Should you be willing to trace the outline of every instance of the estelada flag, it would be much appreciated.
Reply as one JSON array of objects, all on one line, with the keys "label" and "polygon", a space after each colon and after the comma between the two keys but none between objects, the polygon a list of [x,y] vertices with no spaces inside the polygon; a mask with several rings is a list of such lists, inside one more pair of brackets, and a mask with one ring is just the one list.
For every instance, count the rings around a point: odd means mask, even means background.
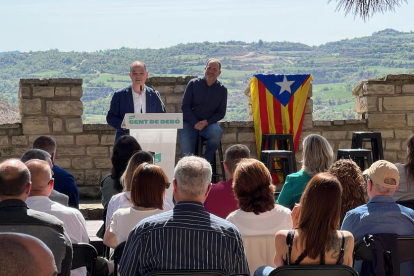
[{"label": "estelada flag", "polygon": [[[255,74],[250,83],[251,98],[257,148],[259,159],[261,150],[262,138],[262,134],[293,134],[295,153],[298,148],[304,117],[309,87],[313,78],[311,74],[291,75],[273,75]],[[279,176],[278,179],[274,179],[275,184],[277,180],[282,180],[283,177]]]}]

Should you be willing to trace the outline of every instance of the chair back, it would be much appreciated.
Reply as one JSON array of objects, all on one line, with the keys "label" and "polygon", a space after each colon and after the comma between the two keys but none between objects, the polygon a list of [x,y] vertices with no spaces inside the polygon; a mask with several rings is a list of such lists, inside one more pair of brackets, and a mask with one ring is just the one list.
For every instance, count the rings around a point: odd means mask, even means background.
[{"label": "chair back", "polygon": [[120,261],[125,247],[126,241],[125,241],[121,243],[115,248],[113,256],[114,264],[114,275],[119,275],[117,274],[118,270],[118,266]]},{"label": "chair back", "polygon": [[282,266],[278,267],[270,272],[269,276],[358,276],[357,271],[350,267],[345,265],[290,265],[288,266]]},{"label": "chair back", "polygon": [[72,263],[71,270],[81,267],[85,266],[90,269],[90,275],[93,276],[95,275],[95,266],[97,258],[97,250],[91,245],[87,243],[76,243],[78,244],[73,243],[72,245],[73,249],[73,258]]},{"label": "chair back", "polygon": [[275,239],[274,235],[270,236],[242,236],[243,241],[247,259],[251,275],[253,275],[256,269],[260,266],[266,265],[267,266],[274,266],[275,246]]},{"label": "chair back", "polygon": [[205,276],[229,276],[228,274],[222,271],[218,270],[165,270],[161,271],[157,271],[151,272],[145,275],[146,276],[186,276],[190,275]]}]

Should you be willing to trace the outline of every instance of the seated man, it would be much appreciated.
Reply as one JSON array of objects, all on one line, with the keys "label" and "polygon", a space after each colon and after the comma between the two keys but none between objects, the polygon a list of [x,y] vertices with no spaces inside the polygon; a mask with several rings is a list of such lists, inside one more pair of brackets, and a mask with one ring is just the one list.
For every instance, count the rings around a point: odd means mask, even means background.
[{"label": "seated man", "polygon": [[182,158],[178,163],[174,171],[173,191],[177,204],[173,210],[144,219],[132,230],[127,240],[125,248],[120,264],[120,272],[121,276],[144,275],[150,272],[164,270],[192,270],[196,269],[215,270],[221,270],[228,274],[250,274],[244,250],[243,241],[236,227],[227,221],[208,213],[204,208],[203,203],[211,188],[210,182],[212,174],[211,165],[203,158],[191,156]]},{"label": "seated man", "polygon": [[[26,203],[31,209],[47,213],[56,217],[62,221],[65,229],[72,243],[89,243],[89,239],[86,227],[86,223],[84,218],[80,211],[74,208],[64,206],[58,203],[51,201],[48,197],[53,189],[54,180],[52,177],[51,170],[48,163],[41,160],[33,159],[25,163],[29,170],[31,175],[32,185],[30,193],[26,201]],[[86,267],[82,267],[71,271],[71,276],[86,276]]]},{"label": "seated man", "polygon": [[[370,234],[390,233],[400,235],[414,235],[414,211],[398,204],[394,200],[392,196],[394,192],[398,189],[399,181],[399,173],[397,167],[393,164],[384,160],[379,160],[371,165],[371,167],[363,172],[367,177],[367,194],[370,199],[368,203],[358,207],[348,212],[344,219],[341,229],[349,231],[353,234],[355,241],[361,240],[365,235]],[[401,264],[400,269],[401,275],[411,275],[414,268],[414,262],[406,262]],[[361,261],[355,263],[355,269],[360,273],[361,265]]]},{"label": "seated man", "polygon": [[37,276],[53,276],[57,275],[57,271],[53,255],[50,249],[40,240],[32,236],[16,233],[0,233],[0,261],[1,275]]},{"label": "seated man", "polygon": [[31,182],[30,173],[26,165],[19,160],[15,159],[9,159],[0,164],[0,232],[16,232],[35,236],[45,243],[51,250],[54,256],[57,268],[60,275],[70,275],[70,271],[72,259],[72,248],[71,243],[63,227],[62,221],[49,214],[29,209],[25,203],[31,188]]},{"label": "seated man", "polygon": [[214,214],[224,219],[232,212],[238,209],[238,202],[235,197],[232,186],[233,176],[236,167],[239,161],[244,158],[250,158],[250,152],[246,145],[238,144],[230,147],[226,150],[225,155],[225,160],[223,163],[224,167],[227,172],[227,176],[228,180],[214,184],[213,184],[210,192],[204,204],[206,211],[210,213]]},{"label": "seated man", "polygon": [[210,162],[212,162],[215,152],[220,145],[222,131],[217,122],[225,117],[227,104],[227,88],[217,80],[221,73],[221,62],[217,59],[209,59],[205,68],[205,76],[201,78],[197,78],[190,80],[185,90],[181,106],[183,113],[183,129],[179,130],[181,153],[182,156],[190,155],[195,153],[196,142],[199,135],[207,139],[207,143],[204,157]]}]

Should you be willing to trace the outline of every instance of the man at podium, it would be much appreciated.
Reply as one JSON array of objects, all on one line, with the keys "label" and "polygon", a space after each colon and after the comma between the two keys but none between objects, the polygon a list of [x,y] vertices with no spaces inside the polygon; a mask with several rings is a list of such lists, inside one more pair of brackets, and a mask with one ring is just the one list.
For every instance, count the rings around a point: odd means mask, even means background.
[{"label": "man at podium", "polygon": [[129,76],[131,77],[132,84],[119,90],[115,91],[111,101],[110,107],[106,119],[108,124],[116,129],[115,142],[121,135],[129,135],[129,130],[124,127],[123,120],[126,113],[165,113],[165,108],[158,91],[145,85],[148,74],[145,63],[138,61],[131,63]]}]

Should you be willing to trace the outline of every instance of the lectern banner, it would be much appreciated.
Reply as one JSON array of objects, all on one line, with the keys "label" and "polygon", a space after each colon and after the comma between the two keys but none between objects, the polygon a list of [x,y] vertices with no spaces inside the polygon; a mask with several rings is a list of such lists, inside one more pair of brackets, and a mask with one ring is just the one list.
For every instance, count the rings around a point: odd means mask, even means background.
[{"label": "lectern banner", "polygon": [[183,129],[183,117],[182,113],[146,113],[142,114],[138,113],[127,113],[124,118],[125,128],[128,129]]}]

